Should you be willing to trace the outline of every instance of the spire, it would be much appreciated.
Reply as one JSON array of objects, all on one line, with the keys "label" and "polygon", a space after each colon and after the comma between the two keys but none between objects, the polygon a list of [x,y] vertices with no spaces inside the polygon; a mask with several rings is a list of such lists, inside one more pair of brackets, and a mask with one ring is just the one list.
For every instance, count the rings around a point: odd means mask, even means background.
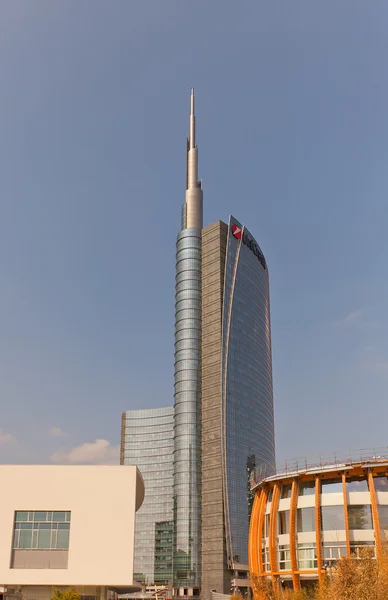
[{"label": "spire", "polygon": [[191,87],[190,100],[189,138],[187,140],[187,158],[186,181],[186,201],[184,207],[182,222],[182,229],[191,228],[202,229],[203,225],[203,210],[202,187],[202,182],[198,180],[198,149],[196,145],[195,134],[195,105],[194,89]]},{"label": "spire", "polygon": [[189,137],[187,141],[187,189],[199,187],[200,185],[198,181],[198,150],[195,143],[195,125],[194,102],[195,99],[194,94],[194,88],[191,88],[190,105]]},{"label": "spire", "polygon": [[190,127],[189,148],[191,149],[195,148],[195,120],[194,103],[195,99],[194,94],[194,88],[191,88],[190,109]]}]

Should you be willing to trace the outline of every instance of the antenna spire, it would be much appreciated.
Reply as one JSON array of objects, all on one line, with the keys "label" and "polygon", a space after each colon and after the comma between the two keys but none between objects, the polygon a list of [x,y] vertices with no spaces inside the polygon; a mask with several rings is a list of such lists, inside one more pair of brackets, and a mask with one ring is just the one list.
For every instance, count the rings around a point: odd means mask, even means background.
[{"label": "antenna spire", "polygon": [[191,88],[190,107],[190,127],[189,148],[191,149],[195,148],[195,118],[194,105],[195,99],[194,92],[194,88]]},{"label": "antenna spire", "polygon": [[198,229],[202,229],[203,225],[203,212],[202,183],[198,179],[198,149],[196,145],[195,134],[195,112],[194,107],[195,101],[194,92],[194,88],[191,88],[190,99],[190,122],[189,137],[187,140],[187,160],[186,183],[186,201],[184,210],[183,227],[188,229],[193,228]]}]

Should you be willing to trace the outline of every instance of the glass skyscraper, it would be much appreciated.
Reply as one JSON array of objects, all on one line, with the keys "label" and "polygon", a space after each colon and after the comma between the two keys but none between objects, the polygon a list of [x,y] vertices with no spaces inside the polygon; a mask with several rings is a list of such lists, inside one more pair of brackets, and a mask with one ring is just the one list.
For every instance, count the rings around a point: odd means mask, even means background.
[{"label": "glass skyscraper", "polygon": [[[145,478],[146,498],[137,518],[135,561],[136,569],[148,569],[146,581],[155,581],[162,555],[156,560],[156,549],[167,549],[172,581],[177,596],[199,596],[207,600],[211,590],[228,594],[233,587],[245,588],[248,584],[248,532],[252,497],[249,486],[250,472],[258,467],[268,476],[275,467],[273,396],[268,267],[262,250],[247,228],[231,216],[228,224],[218,221],[204,228],[202,186],[198,178],[198,152],[195,137],[194,95],[191,91],[190,134],[187,145],[186,199],[181,211],[181,226],[176,246],[175,327],[175,381],[174,408],[158,410],[168,411],[169,427],[156,438],[138,433],[136,453],[126,452],[125,461],[137,464]],[[168,508],[163,518],[147,506],[147,494],[154,496],[153,479],[144,471],[152,460],[154,448],[159,455],[157,483],[163,487],[163,505]],[[127,446],[145,414],[153,411],[128,411],[122,430]],[[156,448],[165,434],[169,451],[163,454]],[[144,539],[151,540],[152,529],[152,545],[145,546]]]},{"label": "glass skyscraper", "polygon": [[198,152],[195,141],[194,94],[192,89],[191,98],[190,125],[190,136],[187,142],[187,160],[186,199],[182,209],[181,231],[177,237],[176,250],[175,339],[174,450],[174,482],[173,489],[174,511],[174,535],[173,576],[174,586],[200,586],[200,525],[201,453],[200,449],[201,387],[201,248],[202,212],[202,188],[198,178]]},{"label": "glass skyscraper", "polygon": [[172,492],[173,476],[172,464],[173,448],[173,407],[143,410],[130,410],[123,413],[121,435],[121,464],[136,465],[143,476],[145,487],[145,498],[142,506],[136,514],[135,529],[134,579],[147,584],[172,585],[172,556],[173,510]]},{"label": "glass skyscraper", "polygon": [[262,251],[248,230],[230,216],[227,239],[222,330],[222,385],[223,461],[225,516],[227,536],[227,552],[230,563],[248,564],[248,528],[252,502],[249,488],[249,474],[256,466],[256,460],[268,473],[275,469],[274,422],[272,380],[272,364],[268,270]]}]

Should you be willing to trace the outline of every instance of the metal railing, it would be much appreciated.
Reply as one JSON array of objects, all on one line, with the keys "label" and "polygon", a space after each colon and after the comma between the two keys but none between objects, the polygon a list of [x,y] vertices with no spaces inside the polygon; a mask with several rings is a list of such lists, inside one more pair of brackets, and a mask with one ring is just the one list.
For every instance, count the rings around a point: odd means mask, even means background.
[{"label": "metal railing", "polygon": [[358,465],[363,466],[374,463],[383,462],[388,462],[388,446],[383,446],[379,447],[355,450],[345,453],[334,453],[328,456],[318,456],[310,458],[304,457],[297,457],[283,463],[277,464],[275,470],[272,465],[261,465],[252,470],[250,474],[250,488],[253,489],[262,481],[271,477],[276,477],[305,473],[309,471],[320,470],[334,470],[346,466]]}]

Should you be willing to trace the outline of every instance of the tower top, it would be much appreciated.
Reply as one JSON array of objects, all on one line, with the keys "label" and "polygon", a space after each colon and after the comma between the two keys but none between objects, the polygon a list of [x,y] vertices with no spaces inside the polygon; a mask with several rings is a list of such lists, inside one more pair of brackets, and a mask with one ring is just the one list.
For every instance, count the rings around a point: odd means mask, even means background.
[{"label": "tower top", "polygon": [[191,228],[202,229],[203,225],[203,210],[202,183],[198,179],[198,149],[196,145],[195,103],[194,88],[191,88],[190,95],[189,136],[187,140],[186,185],[186,200],[182,220],[182,229]]},{"label": "tower top", "polygon": [[195,148],[195,112],[194,110],[195,106],[195,101],[194,88],[191,88],[190,105],[190,126],[189,145],[189,149],[191,149]]}]

